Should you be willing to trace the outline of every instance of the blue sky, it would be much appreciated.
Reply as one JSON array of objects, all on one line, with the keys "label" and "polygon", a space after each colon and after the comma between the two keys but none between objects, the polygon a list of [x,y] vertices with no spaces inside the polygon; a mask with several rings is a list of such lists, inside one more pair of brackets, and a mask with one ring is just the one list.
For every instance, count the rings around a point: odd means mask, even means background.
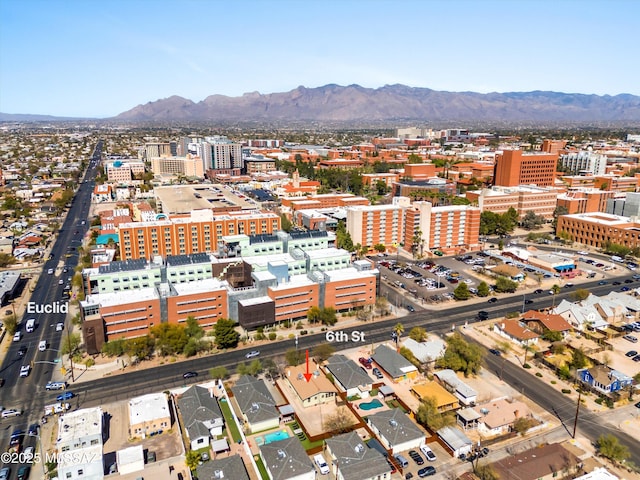
[{"label": "blue sky", "polygon": [[343,85],[356,84],[373,88],[396,83],[439,90],[491,92],[546,90],[599,94],[640,93],[639,33],[640,2],[633,0],[496,0],[430,0],[216,0],[0,0],[0,112],[95,117],[111,117],[140,104],[177,94],[197,102],[212,94],[235,96],[254,91],[265,93],[288,91],[302,85],[310,88],[332,83]]}]

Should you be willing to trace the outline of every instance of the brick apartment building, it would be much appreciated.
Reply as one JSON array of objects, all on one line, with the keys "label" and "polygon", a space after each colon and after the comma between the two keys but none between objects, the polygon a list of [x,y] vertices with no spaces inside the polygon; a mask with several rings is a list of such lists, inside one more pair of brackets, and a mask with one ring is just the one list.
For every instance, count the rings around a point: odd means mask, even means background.
[{"label": "brick apartment building", "polygon": [[203,161],[200,157],[188,155],[184,157],[151,157],[151,169],[154,174],[159,175],[182,175],[186,177],[191,177],[204,178],[204,166]]},{"label": "brick apartment building", "polygon": [[[430,202],[414,202],[411,207],[405,210],[403,245],[405,250],[411,252],[413,248],[417,248],[417,253],[422,255],[429,250],[440,250],[447,253],[454,253],[461,250],[471,250],[479,248],[479,231],[481,210],[476,207],[461,205],[433,207]],[[417,238],[416,232],[421,233],[419,243],[414,245]]]},{"label": "brick apartment building", "polygon": [[568,233],[573,241],[598,248],[602,248],[604,244],[608,242],[617,244],[632,248],[640,247],[640,223],[633,221],[628,217],[613,215],[599,212],[597,213],[589,213],[569,215],[564,215],[559,217],[556,232],[558,235],[562,232]]},{"label": "brick apartment building", "polygon": [[120,225],[118,230],[120,254],[121,260],[148,258],[159,255],[164,257],[168,255],[182,255],[203,252],[209,252],[217,250],[219,240],[226,235],[245,234],[249,235],[270,234],[279,230],[281,218],[276,214],[271,212],[231,212],[221,215],[214,215],[211,210],[197,210],[186,216],[173,216],[165,220],[159,220],[151,222],[136,222]]},{"label": "brick apartment building", "polygon": [[596,212],[606,212],[608,200],[616,198],[616,192],[597,189],[577,189],[570,190],[564,194],[558,195],[557,202],[558,207],[563,207],[567,209],[568,214],[576,214]]},{"label": "brick apartment building", "polygon": [[553,213],[557,205],[558,192],[552,189],[521,185],[514,187],[494,187],[487,189],[468,191],[465,194],[466,198],[473,203],[477,204],[481,211],[490,211],[497,214],[504,214],[511,208],[515,208],[521,218],[529,211],[533,211],[536,215],[542,216],[549,221],[553,218]]},{"label": "brick apartment building", "polygon": [[403,240],[403,207],[399,204],[385,205],[355,206],[347,209],[346,227],[351,236],[353,243],[365,246],[372,247],[377,244],[387,245],[387,247],[399,245]]},{"label": "brick apartment building", "polygon": [[558,158],[558,153],[526,153],[520,150],[506,150],[501,154],[496,155],[494,175],[494,185],[501,186],[535,185],[541,187],[546,187],[553,186],[555,180]]},{"label": "brick apartment building", "polygon": [[142,175],[145,171],[145,167],[144,162],[138,161],[131,161],[133,160],[125,161],[118,160],[111,162],[107,162],[104,167],[105,172],[107,176],[107,181],[110,183],[126,184],[130,183],[135,179],[137,175]]}]

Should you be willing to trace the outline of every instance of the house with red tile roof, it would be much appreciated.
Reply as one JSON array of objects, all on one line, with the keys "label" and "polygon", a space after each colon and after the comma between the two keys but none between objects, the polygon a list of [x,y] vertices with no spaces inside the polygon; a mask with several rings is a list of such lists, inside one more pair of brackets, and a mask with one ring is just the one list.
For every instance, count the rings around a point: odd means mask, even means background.
[{"label": "house with red tile roof", "polygon": [[501,336],[519,344],[523,346],[528,345],[536,344],[540,338],[540,334],[530,329],[522,322],[518,319],[505,319],[493,325],[493,331]]},{"label": "house with red tile roof", "polygon": [[536,310],[530,310],[522,316],[521,320],[529,329],[542,335],[547,331],[555,331],[560,332],[565,336],[572,330],[572,326],[560,315],[547,312],[540,312]]}]

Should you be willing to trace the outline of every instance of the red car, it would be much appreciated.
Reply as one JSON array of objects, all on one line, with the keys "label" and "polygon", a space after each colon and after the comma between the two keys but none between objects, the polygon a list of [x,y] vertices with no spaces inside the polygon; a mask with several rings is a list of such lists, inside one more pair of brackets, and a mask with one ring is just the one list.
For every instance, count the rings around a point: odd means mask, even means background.
[{"label": "red car", "polygon": [[372,369],[372,361],[373,360],[362,357],[361,357],[357,360],[367,369]]}]

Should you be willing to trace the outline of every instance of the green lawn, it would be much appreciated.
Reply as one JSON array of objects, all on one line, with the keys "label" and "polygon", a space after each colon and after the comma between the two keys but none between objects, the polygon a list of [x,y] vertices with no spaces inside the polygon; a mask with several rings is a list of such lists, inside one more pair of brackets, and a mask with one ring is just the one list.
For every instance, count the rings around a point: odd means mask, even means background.
[{"label": "green lawn", "polygon": [[264,466],[261,458],[259,455],[255,455],[254,458],[255,461],[257,466],[262,480],[269,480],[269,477],[266,470],[265,466]]},{"label": "green lawn", "polygon": [[232,438],[235,443],[239,442],[242,438],[237,425],[233,418],[230,407],[226,401],[220,401],[219,404],[224,417],[227,429],[230,431]]}]

